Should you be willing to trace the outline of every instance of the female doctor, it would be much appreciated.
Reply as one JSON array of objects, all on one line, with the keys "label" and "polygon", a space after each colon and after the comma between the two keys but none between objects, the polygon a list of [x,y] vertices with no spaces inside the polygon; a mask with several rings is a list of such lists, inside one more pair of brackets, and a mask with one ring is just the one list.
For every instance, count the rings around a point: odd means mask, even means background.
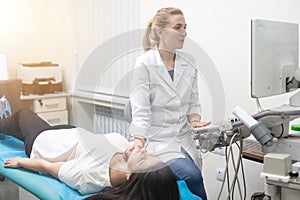
[{"label": "female doctor", "polygon": [[[149,142],[147,150],[167,162],[179,180],[180,179],[185,180],[188,186],[193,193],[206,200],[206,195],[204,187],[202,175],[200,170],[202,165],[200,155],[193,143],[193,135],[190,128],[208,125],[210,123],[201,123],[200,108],[197,81],[197,70],[194,62],[192,58],[182,52],[177,51],[177,49],[182,49],[186,35],[186,24],[182,11],[176,8],[163,8],[158,11],[154,17],[149,23],[143,39],[143,44],[145,53],[137,59],[132,82],[132,87],[130,95],[130,100],[132,112],[132,121],[130,125],[130,132],[134,139],[134,144],[135,148],[143,148],[146,138]],[[177,154],[181,152],[184,154]]]}]

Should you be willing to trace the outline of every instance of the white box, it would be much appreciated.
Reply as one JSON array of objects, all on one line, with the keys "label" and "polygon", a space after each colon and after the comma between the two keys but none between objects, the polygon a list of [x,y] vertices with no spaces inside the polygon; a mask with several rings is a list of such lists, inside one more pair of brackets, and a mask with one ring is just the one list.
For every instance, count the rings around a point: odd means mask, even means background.
[{"label": "white box", "polygon": [[287,176],[288,174],[291,170],[291,157],[289,154],[275,153],[269,153],[264,156],[264,163],[263,172],[268,174],[272,174],[282,176]]},{"label": "white box", "polygon": [[17,70],[17,78],[22,80],[23,85],[24,84],[31,84],[33,83],[35,79],[54,79],[54,83],[61,83],[62,81],[62,67],[57,64],[55,64],[51,62],[42,62],[40,63],[39,63],[20,64]]}]

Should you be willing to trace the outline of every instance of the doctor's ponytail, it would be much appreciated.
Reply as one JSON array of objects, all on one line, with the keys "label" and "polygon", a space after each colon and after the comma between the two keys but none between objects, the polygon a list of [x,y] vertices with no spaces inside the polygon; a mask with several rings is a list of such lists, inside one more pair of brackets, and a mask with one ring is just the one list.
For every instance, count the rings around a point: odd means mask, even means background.
[{"label": "doctor's ponytail", "polygon": [[151,32],[153,31],[152,28],[152,24],[153,20],[150,20],[148,23],[143,39],[142,44],[143,44],[144,50],[145,52],[151,49],[156,45],[157,45],[157,41],[158,42],[154,36],[156,36],[156,34]]}]

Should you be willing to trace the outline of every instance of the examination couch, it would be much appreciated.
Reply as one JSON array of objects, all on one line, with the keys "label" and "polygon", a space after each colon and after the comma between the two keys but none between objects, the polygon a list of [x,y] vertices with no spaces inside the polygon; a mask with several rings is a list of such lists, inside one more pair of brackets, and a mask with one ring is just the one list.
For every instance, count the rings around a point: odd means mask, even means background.
[{"label": "examination couch", "polygon": [[[52,177],[43,174],[30,171],[22,168],[16,169],[8,168],[4,168],[4,163],[7,159],[18,156],[21,157],[26,157],[24,146],[23,142],[13,137],[4,135],[0,133],[0,176],[4,177],[9,179],[35,196],[40,199],[59,200],[68,199],[76,200],[80,200],[85,198],[91,195],[82,195],[62,182]],[[18,111],[20,107],[21,81],[16,79],[17,80],[12,80],[0,81],[0,97],[5,96],[9,103],[11,108],[12,114]],[[177,181],[179,188],[181,200],[200,200],[202,199],[192,194],[184,181]]]}]

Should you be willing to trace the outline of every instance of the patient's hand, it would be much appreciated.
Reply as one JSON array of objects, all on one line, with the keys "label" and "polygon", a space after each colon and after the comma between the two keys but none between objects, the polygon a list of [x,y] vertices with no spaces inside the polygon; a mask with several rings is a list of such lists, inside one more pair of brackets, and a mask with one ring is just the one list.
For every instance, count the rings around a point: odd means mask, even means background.
[{"label": "patient's hand", "polygon": [[191,128],[197,128],[207,126],[211,124],[211,122],[197,122],[195,121],[190,124]]},{"label": "patient's hand", "polygon": [[4,162],[4,167],[11,168],[19,168],[21,167],[20,162],[20,161],[24,159],[28,159],[29,158],[16,157],[14,158],[9,159]]}]

